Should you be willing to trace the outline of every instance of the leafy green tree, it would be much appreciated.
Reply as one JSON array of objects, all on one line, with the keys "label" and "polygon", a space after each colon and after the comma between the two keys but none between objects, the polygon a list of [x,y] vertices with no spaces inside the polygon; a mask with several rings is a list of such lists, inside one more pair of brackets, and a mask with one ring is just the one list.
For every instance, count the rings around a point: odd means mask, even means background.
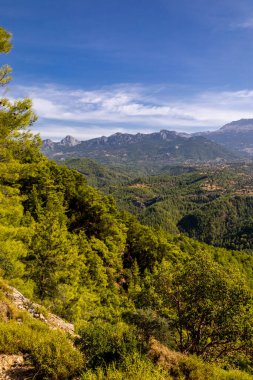
[{"label": "leafy green tree", "polygon": [[199,355],[208,360],[222,358],[238,352],[245,352],[250,345],[253,335],[252,293],[239,271],[231,268],[224,268],[212,260],[209,256],[202,251],[202,255],[196,255],[184,265],[176,268],[163,264],[159,269],[155,277],[154,282],[159,298],[160,306],[158,302],[161,314],[168,318],[170,327],[176,331],[176,340],[178,348],[181,352]]}]

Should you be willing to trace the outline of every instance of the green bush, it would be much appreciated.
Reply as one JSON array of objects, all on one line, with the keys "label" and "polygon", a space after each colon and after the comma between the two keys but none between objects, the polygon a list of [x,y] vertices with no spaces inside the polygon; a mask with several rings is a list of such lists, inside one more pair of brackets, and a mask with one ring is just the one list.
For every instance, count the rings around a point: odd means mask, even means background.
[{"label": "green bush", "polygon": [[123,322],[120,322],[113,324],[99,320],[92,323],[87,323],[79,329],[81,349],[84,351],[87,361],[87,367],[91,368],[95,368],[99,366],[105,366],[110,363],[115,362],[122,362],[125,356],[134,352],[139,349],[139,343],[136,329]]},{"label": "green bush", "polygon": [[253,380],[253,376],[241,371],[237,370],[225,370],[214,365],[205,363],[196,357],[192,356],[182,356],[178,363],[178,365],[171,369],[171,374],[173,379],[178,380]]},{"label": "green bush", "polygon": [[149,308],[144,308],[142,309],[137,309],[133,311],[128,312],[123,315],[124,319],[129,323],[135,325],[143,336],[143,340],[147,342],[151,336],[158,340],[160,342],[174,349],[175,345],[173,340],[173,336],[168,326],[168,320],[162,317],[155,311]]},{"label": "green bush", "polygon": [[168,372],[156,366],[150,361],[145,358],[140,356],[136,352],[136,354],[130,356],[126,356],[124,360],[117,369],[114,363],[110,365],[105,369],[99,368],[94,371],[90,370],[82,374],[81,380],[139,380],[174,380],[169,376]]},{"label": "green bush", "polygon": [[0,352],[6,354],[29,353],[37,372],[37,376],[44,379],[56,380],[57,379],[68,379],[70,378],[81,370],[84,364],[82,355],[78,350],[74,348],[72,344],[63,333],[57,330],[51,330],[40,321],[33,321],[24,314],[22,321],[22,315],[18,318],[18,322],[14,321],[4,322],[0,323]]},{"label": "green bush", "polygon": [[[21,351],[22,352],[28,352],[34,343],[32,339],[36,335],[37,335],[35,331],[33,332],[30,327],[25,324],[12,320],[8,322],[0,322],[0,353],[9,354],[16,354]],[[22,316],[18,320],[22,321]]]}]

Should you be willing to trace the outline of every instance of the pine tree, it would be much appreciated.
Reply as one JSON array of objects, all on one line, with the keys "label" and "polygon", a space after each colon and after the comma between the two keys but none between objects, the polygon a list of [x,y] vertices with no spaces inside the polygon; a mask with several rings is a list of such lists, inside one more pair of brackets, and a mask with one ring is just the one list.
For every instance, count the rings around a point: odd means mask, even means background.
[{"label": "pine tree", "polygon": [[52,193],[48,197],[47,204],[39,218],[35,228],[35,233],[32,239],[30,249],[29,255],[27,259],[29,276],[33,279],[36,285],[36,293],[39,298],[45,300],[52,300],[60,296],[60,290],[69,285],[74,291],[78,285],[82,263],[78,259],[78,246],[74,236],[71,236],[67,229],[67,219],[65,213],[65,209],[63,205],[63,198],[60,193]]},{"label": "pine tree", "polygon": [[[26,129],[35,121],[36,117],[31,108],[31,101],[27,99],[16,101],[12,103],[5,97],[0,100],[0,267],[3,275],[11,279],[21,278],[24,273],[24,265],[22,262],[27,253],[26,246],[32,232],[32,223],[29,229],[25,226],[25,221],[22,203],[23,199],[20,194],[18,182],[27,170],[29,165],[29,159],[37,150],[37,137],[33,138],[31,134]],[[11,48],[11,34],[2,28],[0,28],[0,53],[8,53]],[[0,68],[0,86],[5,86],[10,80],[11,68],[7,65]]]}]

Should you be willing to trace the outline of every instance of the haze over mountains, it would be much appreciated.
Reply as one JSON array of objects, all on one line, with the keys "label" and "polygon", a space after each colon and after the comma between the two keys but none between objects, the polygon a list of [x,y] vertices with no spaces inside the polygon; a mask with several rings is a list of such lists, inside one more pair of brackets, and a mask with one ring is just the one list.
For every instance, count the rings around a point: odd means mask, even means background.
[{"label": "haze over mountains", "polygon": [[227,124],[218,130],[213,132],[206,132],[195,134],[179,133],[174,131],[162,130],[158,132],[147,134],[138,133],[134,135],[125,133],[117,133],[108,137],[102,136],[102,137],[84,141],[80,141],[71,136],[67,136],[59,142],[54,142],[48,139],[43,141],[42,151],[47,156],[51,158],[62,160],[70,158],[87,157],[94,159],[106,164],[146,165],[157,166],[163,166],[168,164],[202,162],[211,162],[234,161],[253,156],[253,119],[244,119]]}]

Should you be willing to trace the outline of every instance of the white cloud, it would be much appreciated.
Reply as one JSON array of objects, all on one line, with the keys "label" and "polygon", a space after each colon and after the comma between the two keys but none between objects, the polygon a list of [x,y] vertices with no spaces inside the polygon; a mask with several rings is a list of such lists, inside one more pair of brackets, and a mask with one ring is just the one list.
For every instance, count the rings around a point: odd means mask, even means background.
[{"label": "white cloud", "polygon": [[253,17],[246,19],[243,21],[239,23],[235,24],[232,25],[232,28],[239,29],[253,29]]},{"label": "white cloud", "polygon": [[48,85],[43,87],[27,87],[21,86],[13,88],[11,95],[15,97],[29,96],[33,99],[33,103],[40,120],[34,130],[41,132],[42,137],[61,138],[68,134],[72,135],[78,138],[86,139],[103,135],[109,135],[118,131],[123,132],[147,132],[163,129],[168,129],[189,132],[206,129],[215,129],[230,121],[242,118],[253,118],[253,90],[227,91],[212,91],[199,93],[179,99],[170,88],[156,86],[152,87],[147,87],[139,85],[121,85],[108,87],[95,90],[89,90],[62,88],[55,85]]}]

